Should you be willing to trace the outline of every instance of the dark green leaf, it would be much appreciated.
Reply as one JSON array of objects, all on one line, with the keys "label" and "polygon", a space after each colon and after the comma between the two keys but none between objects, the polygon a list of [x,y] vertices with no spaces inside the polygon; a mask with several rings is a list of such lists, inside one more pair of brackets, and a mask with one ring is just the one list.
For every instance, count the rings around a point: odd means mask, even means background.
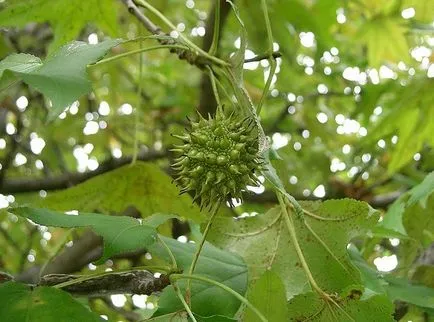
[{"label": "dark green leaf", "polygon": [[[242,259],[236,255],[219,249],[206,242],[196,267],[195,274],[202,275],[231,287],[235,291],[243,295],[246,291],[247,285],[247,268]],[[234,297],[223,290],[211,284],[197,281],[192,281],[192,294],[191,299],[193,312],[204,317],[209,317],[213,315],[221,315],[231,317],[236,313],[241,303]],[[182,243],[172,239],[161,237],[172,251],[176,259],[179,268],[188,273],[197,245],[189,243]],[[159,301],[159,308],[156,314],[167,314],[174,311],[180,310],[184,307],[174,292],[173,287],[167,287],[163,292]],[[166,250],[160,244],[154,244],[149,250],[152,255],[162,257],[169,260]],[[178,282],[180,289],[185,290],[185,279]]]},{"label": "dark green leaf", "polygon": [[101,321],[98,315],[90,311],[80,304],[69,294],[59,289],[48,287],[30,287],[19,283],[11,282],[0,284],[0,321],[5,322],[32,321],[57,322],[62,321]]},{"label": "dark green leaf", "polygon": [[67,215],[59,212],[43,209],[25,207],[9,208],[11,213],[27,218],[40,225],[68,228],[83,227],[92,227],[93,230],[104,238],[104,249],[102,257],[98,262],[102,262],[112,256],[120,253],[142,249],[149,246],[155,242],[156,238],[156,230],[152,227],[144,225],[138,220],[130,217],[122,216],[112,216],[88,213],[82,213],[78,215]]}]

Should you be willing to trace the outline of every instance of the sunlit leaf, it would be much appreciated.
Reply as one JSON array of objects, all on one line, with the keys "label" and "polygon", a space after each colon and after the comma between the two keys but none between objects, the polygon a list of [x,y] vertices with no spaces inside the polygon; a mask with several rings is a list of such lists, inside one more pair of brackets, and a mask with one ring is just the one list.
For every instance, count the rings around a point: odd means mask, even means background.
[{"label": "sunlit leaf", "polygon": [[95,45],[91,45],[83,42],[76,41],[62,47],[44,61],[37,57],[26,54],[16,54],[9,56],[0,62],[0,79],[5,71],[10,71],[20,78],[25,82],[39,91],[49,98],[52,102],[52,106],[49,113],[49,120],[53,120],[66,108],[81,96],[91,91],[91,83],[87,76],[86,68],[88,64],[93,63],[106,54],[109,49],[119,44],[121,40],[107,40]]},{"label": "sunlit leaf", "polygon": [[414,8],[415,12],[415,19],[424,22],[430,23],[433,21],[434,13],[434,6],[429,1],[421,0],[403,0],[402,3],[402,9]]},{"label": "sunlit leaf", "polygon": [[392,146],[390,160],[387,168],[389,176],[393,174],[413,159],[414,154],[421,150],[425,142],[429,144],[432,139],[431,133],[434,131],[434,111],[431,107],[434,102],[434,96],[430,89],[433,83],[431,79],[417,79],[412,85],[405,88],[402,93],[390,102],[393,108],[381,119],[365,139],[365,143],[369,143],[374,144],[380,139],[396,134],[398,138],[398,142],[394,148]]},{"label": "sunlit leaf", "polygon": [[6,8],[0,12],[0,20],[2,26],[24,26],[32,22],[44,22],[48,21],[52,26],[54,33],[54,40],[51,45],[51,49],[55,49],[76,38],[87,23],[92,23],[97,25],[114,36],[117,28],[115,5],[112,1],[106,0],[90,0],[86,1],[74,0],[56,0],[58,1],[42,0],[29,1],[25,0],[15,0],[13,1],[6,1]]},{"label": "sunlit leaf", "polygon": [[[358,271],[351,262],[346,250],[348,242],[355,236],[365,234],[374,226],[378,219],[378,214],[365,203],[352,200],[330,200],[323,203],[317,202],[304,202],[300,204],[317,218],[305,215],[304,220],[296,217],[293,219],[299,243],[313,276],[321,288],[328,292],[340,292],[343,288],[360,283],[360,279]],[[253,280],[257,279],[267,270],[271,269],[280,276],[285,286],[286,294],[288,299],[296,295],[310,290],[310,286],[286,227],[285,222],[279,208],[274,208],[265,214],[240,219],[224,218],[217,218],[210,235],[210,241],[223,248],[240,254],[246,262]]]},{"label": "sunlit leaf", "polygon": [[379,67],[382,63],[391,62],[408,61],[409,57],[409,46],[405,36],[407,29],[401,20],[389,17],[378,17],[367,21],[361,28],[361,40],[366,44],[368,52],[368,61],[370,66],[375,67]]},{"label": "sunlit leaf", "polygon": [[76,209],[81,211],[109,213],[125,211],[128,207],[133,206],[139,211],[142,217],[147,217],[157,213],[171,214],[199,222],[204,218],[196,205],[192,204],[191,197],[186,195],[180,196],[177,187],[171,183],[171,178],[155,164],[142,162],[137,162],[133,165],[128,165],[90,179],[71,188],[50,194],[47,198],[40,202],[41,207],[64,211]]}]

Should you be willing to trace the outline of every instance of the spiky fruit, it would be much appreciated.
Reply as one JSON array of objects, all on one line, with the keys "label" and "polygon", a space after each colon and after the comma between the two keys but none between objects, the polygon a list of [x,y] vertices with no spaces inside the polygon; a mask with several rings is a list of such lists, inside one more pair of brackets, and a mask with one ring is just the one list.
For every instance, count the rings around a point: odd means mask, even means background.
[{"label": "spiky fruit", "polygon": [[232,198],[241,199],[241,191],[248,185],[259,185],[258,180],[253,174],[262,167],[262,161],[258,155],[258,148],[257,137],[254,122],[247,118],[241,119],[232,116],[226,117],[221,109],[217,109],[216,118],[203,119],[201,116],[199,122],[191,122],[191,131],[182,135],[173,135],[183,141],[183,145],[178,145],[172,150],[180,155],[172,166],[179,174],[175,181],[181,188],[181,194],[190,191],[195,191],[194,201],[200,198],[201,207],[210,206],[218,202],[228,200],[231,205]]}]

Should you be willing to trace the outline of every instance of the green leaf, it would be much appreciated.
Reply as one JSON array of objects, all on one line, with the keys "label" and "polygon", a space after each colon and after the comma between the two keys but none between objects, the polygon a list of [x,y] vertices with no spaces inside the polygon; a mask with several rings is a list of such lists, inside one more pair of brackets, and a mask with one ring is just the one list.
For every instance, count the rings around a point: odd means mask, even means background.
[{"label": "green leaf", "polygon": [[412,277],[413,280],[421,284],[424,284],[433,289],[434,289],[434,265],[421,265],[416,268],[416,269]]},{"label": "green leaf", "polygon": [[178,311],[180,312],[176,312],[160,316],[149,319],[145,320],[147,321],[152,322],[188,322],[188,316],[187,312],[183,311]]},{"label": "green leaf", "polygon": [[137,208],[143,218],[158,213],[171,214],[198,222],[202,221],[204,217],[196,205],[192,203],[191,197],[187,195],[180,196],[177,187],[171,183],[172,179],[155,164],[137,161],[134,165],[127,165],[88,180],[71,188],[49,194],[47,198],[41,201],[37,206],[63,211],[76,209],[81,211],[90,212],[110,213],[114,212],[119,213],[131,206]]},{"label": "green leaf", "polygon": [[[286,321],[288,312],[287,312],[285,288],[280,277],[272,271],[266,271],[253,285],[249,291],[247,297],[251,304],[257,308],[269,321]],[[257,321],[258,319],[257,315],[251,310],[247,308],[245,313],[244,320],[247,321]]]},{"label": "green leaf", "polygon": [[24,82],[38,90],[52,101],[48,119],[52,120],[58,116],[66,108],[81,96],[91,91],[92,89],[91,83],[87,76],[86,68],[88,64],[94,63],[106,54],[108,50],[122,42],[119,40],[107,40],[95,45],[91,45],[85,42],[75,41],[62,47],[43,62],[39,58],[26,54],[15,54],[7,57],[0,62],[0,79],[5,71],[9,71],[21,78]]},{"label": "green leaf", "polygon": [[428,23],[432,23],[434,15],[434,6],[429,1],[423,0],[403,0],[402,3],[402,9],[411,8],[411,7],[415,9],[415,18],[416,20]]},{"label": "green leaf", "polygon": [[404,88],[400,95],[396,95],[394,99],[389,102],[391,108],[370,132],[366,138],[365,143],[376,143],[378,139],[393,135],[398,134],[398,142],[395,147],[391,149],[390,162],[387,169],[390,176],[413,159],[414,154],[421,150],[425,142],[431,145],[432,135],[434,128],[434,109],[431,108],[434,103],[434,95],[430,89],[433,85],[432,79],[427,78],[415,79],[412,84]]},{"label": "green leaf", "polygon": [[27,218],[40,225],[66,228],[87,227],[91,227],[96,233],[104,238],[104,247],[103,254],[98,263],[102,263],[112,256],[120,253],[142,249],[151,245],[155,242],[157,235],[156,230],[152,227],[144,225],[138,220],[134,218],[123,216],[112,216],[88,213],[81,213],[78,215],[68,215],[58,212],[45,209],[41,209],[25,207],[17,207],[15,208],[10,208],[8,212]]},{"label": "green leaf", "polygon": [[377,226],[384,228],[395,231],[403,235],[407,235],[403,222],[403,215],[407,212],[407,208],[411,207],[419,203],[422,208],[426,208],[427,199],[434,191],[434,172],[429,173],[423,181],[404,194],[393,203],[389,208],[385,215],[383,221]]},{"label": "green leaf", "polygon": [[240,27],[240,48],[236,52],[231,58],[234,74],[236,81],[237,81],[237,85],[242,86],[243,82],[243,69],[245,57],[245,53],[247,45],[247,32],[243,22],[239,14],[238,8],[231,2],[229,2],[232,8]]},{"label": "green leaf", "polygon": [[[360,284],[359,272],[350,261],[346,248],[350,240],[356,236],[368,233],[378,220],[378,213],[366,203],[348,199],[341,200],[330,200],[323,202],[300,202],[301,206],[316,217],[306,215],[302,218],[293,218],[294,225],[297,232],[298,241],[315,280],[323,290],[330,293],[339,292],[345,287]],[[274,208],[265,214],[252,217],[236,219],[228,218],[217,218],[209,235],[209,241],[224,249],[240,254],[248,264],[251,281],[257,279],[267,270],[272,270],[279,275],[285,285],[287,299],[310,290],[309,283],[287,229],[280,208]]]},{"label": "green leaf", "polygon": [[[336,22],[336,10],[339,6],[339,3],[333,0],[325,0],[313,2],[311,6],[304,1],[296,0],[276,0],[267,2],[270,14],[273,33],[276,42],[279,43],[281,50],[286,55],[294,53],[295,44],[294,43],[293,34],[309,31],[313,32],[319,48],[318,52],[323,52],[332,46],[333,40],[330,29]],[[255,51],[262,52],[266,51],[267,37],[263,21],[263,15],[260,4],[251,5],[251,1],[245,0],[240,1],[241,10],[249,35],[249,39],[254,47]],[[298,33],[293,33],[290,31],[293,27]],[[286,27],[291,24],[291,28]]]},{"label": "green leaf", "polygon": [[378,294],[388,295],[391,301],[399,300],[426,308],[434,308],[434,289],[426,286],[413,284],[407,279],[395,277],[393,275],[381,273],[372,267],[368,265],[355,247],[351,247],[350,252],[352,260],[360,270],[364,285],[371,291]]},{"label": "green leaf", "polygon": [[235,319],[220,315],[213,315],[208,317],[204,317],[196,315],[195,315],[197,322],[236,322],[240,320],[236,319]]},{"label": "green leaf", "polygon": [[413,188],[409,191],[410,197],[407,202],[407,205],[411,206],[417,202],[420,202],[422,207],[425,208],[426,206],[427,200],[430,195],[434,192],[434,171],[430,173],[429,173],[421,183]]},{"label": "green leaf", "polygon": [[[202,275],[226,285],[242,295],[246,292],[247,286],[247,268],[242,259],[238,255],[221,250],[206,242],[197,263],[195,274]],[[240,305],[240,301],[223,290],[211,284],[197,281],[192,281],[191,297],[192,309],[194,313],[204,317],[209,317],[215,315],[221,315],[231,317],[236,313]],[[189,243],[182,243],[172,239],[161,237],[171,250],[174,255],[179,268],[187,272],[191,264],[197,245]],[[163,314],[167,314],[174,311],[180,310],[184,307],[171,286],[164,289],[159,300],[157,315]],[[160,244],[155,244],[148,249],[152,255],[162,257],[167,260],[169,260],[167,252]],[[178,284],[184,294],[185,288],[185,280],[180,280]]]},{"label": "green leaf", "polygon": [[394,277],[390,275],[385,275],[384,278],[387,281],[388,285],[386,288],[387,293],[392,301],[398,300],[414,304],[418,306],[427,308],[434,309],[434,289],[423,285],[416,285],[411,283],[406,279]]},{"label": "green leaf", "polygon": [[158,214],[154,214],[149,217],[144,218],[143,223],[148,226],[155,228],[159,228],[158,227],[166,222],[171,219],[178,218],[180,218],[178,216],[174,215],[169,215],[157,213]]},{"label": "green leaf", "polygon": [[101,28],[110,35],[115,36],[117,23],[115,5],[113,1],[107,0],[89,0],[85,1],[77,0],[58,0],[54,1],[46,0],[34,0],[30,1],[24,0],[16,0],[12,1],[6,1],[6,8],[0,12],[1,26],[22,27],[31,22],[44,22],[48,21],[52,26],[54,33],[54,40],[50,47],[51,51],[78,37],[80,32],[88,23],[92,23]]},{"label": "green leaf", "polygon": [[[359,300],[351,294],[343,300],[338,303],[340,308],[335,306],[330,303],[326,304],[317,294],[311,292],[295,296],[288,304],[289,321],[302,321],[331,322],[355,322],[376,321],[380,322],[395,321],[392,316],[394,309],[393,304],[388,300],[386,296],[379,295],[373,296],[366,300]],[[356,291],[355,296],[358,296]]]},{"label": "green leaf", "polygon": [[405,211],[405,202],[400,198],[393,203],[389,208],[387,212],[384,216],[383,221],[379,223],[379,227],[395,231],[401,234],[406,235],[407,234],[403,225],[402,219]]},{"label": "green leaf", "polygon": [[370,66],[374,67],[378,67],[387,62],[392,62],[396,63],[400,61],[408,61],[410,57],[409,52],[409,46],[407,42],[406,35],[408,28],[403,23],[401,19],[384,16],[382,17],[377,17],[371,20],[366,21],[361,27],[361,34],[359,40],[363,41],[366,44],[368,52],[368,61]]},{"label": "green leaf", "polygon": [[428,199],[425,208],[421,207],[420,203],[417,203],[411,206],[407,207],[403,216],[403,224],[407,233],[411,240],[401,240],[397,255],[399,259],[398,264],[398,269],[403,269],[408,270],[414,263],[422,250],[430,246],[434,241],[434,216],[432,215],[434,212],[434,195],[431,195]]},{"label": "green leaf", "polygon": [[57,321],[101,321],[98,315],[90,311],[80,304],[69,294],[59,289],[48,287],[32,287],[13,282],[0,284],[0,321],[5,322],[30,321],[59,322]]}]

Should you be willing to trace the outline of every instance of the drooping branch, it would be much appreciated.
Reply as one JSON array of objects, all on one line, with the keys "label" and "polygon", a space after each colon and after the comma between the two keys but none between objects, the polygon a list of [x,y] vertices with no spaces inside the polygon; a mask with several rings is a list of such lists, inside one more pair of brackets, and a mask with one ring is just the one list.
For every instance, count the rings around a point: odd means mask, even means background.
[{"label": "drooping branch", "polygon": [[[135,271],[112,273],[78,282],[64,287],[62,289],[74,295],[78,295],[90,297],[110,295],[113,294],[141,294],[150,295],[153,293],[162,291],[167,286],[170,284],[169,277],[166,275],[161,275],[160,277],[156,278],[152,272],[141,270],[135,270]],[[42,277],[39,283],[42,286],[55,286],[62,283],[74,280],[83,277],[79,275],[57,274],[50,274]]]}]

